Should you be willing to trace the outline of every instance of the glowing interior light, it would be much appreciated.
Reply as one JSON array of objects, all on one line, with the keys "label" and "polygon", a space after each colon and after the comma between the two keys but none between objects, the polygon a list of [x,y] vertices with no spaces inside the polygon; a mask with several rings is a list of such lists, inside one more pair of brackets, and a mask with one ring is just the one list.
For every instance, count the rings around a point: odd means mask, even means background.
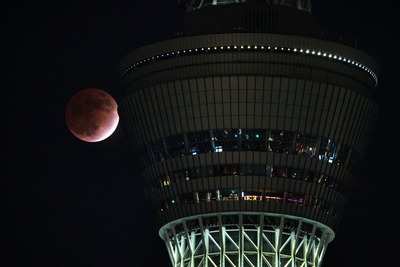
[{"label": "glowing interior light", "polygon": [[223,152],[223,150],[222,146],[216,146],[215,148],[215,152]]}]

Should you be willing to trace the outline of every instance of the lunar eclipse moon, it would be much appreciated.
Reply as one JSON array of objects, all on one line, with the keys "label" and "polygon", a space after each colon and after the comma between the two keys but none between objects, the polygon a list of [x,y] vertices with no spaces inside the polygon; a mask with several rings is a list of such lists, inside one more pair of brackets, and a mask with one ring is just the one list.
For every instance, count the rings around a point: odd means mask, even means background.
[{"label": "lunar eclipse moon", "polygon": [[84,89],[76,93],[69,101],[67,105],[65,114],[67,126],[68,128],[74,136],[83,141],[90,142],[99,142],[109,137],[116,129],[119,121],[118,108],[116,101],[112,96],[103,90],[95,88],[87,88],[89,89]]}]

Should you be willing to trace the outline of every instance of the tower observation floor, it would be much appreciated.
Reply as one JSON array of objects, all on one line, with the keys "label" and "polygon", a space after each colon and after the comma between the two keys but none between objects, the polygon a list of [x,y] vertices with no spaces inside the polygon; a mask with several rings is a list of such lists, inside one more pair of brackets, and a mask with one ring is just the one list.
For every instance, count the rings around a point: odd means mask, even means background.
[{"label": "tower observation floor", "polygon": [[[204,16],[197,12],[235,12],[236,5],[221,5],[204,7],[187,13],[186,21],[189,25],[181,36],[142,47],[126,55],[119,64],[120,79],[123,88],[120,115],[134,149],[139,154],[143,170],[140,177],[145,183],[148,200],[156,215],[160,237],[164,240],[170,256],[172,266],[212,266],[291,267],[320,266],[328,245],[334,238],[377,119],[378,109],[372,98],[378,82],[378,65],[372,58],[357,49],[335,42],[320,39],[306,31],[308,23],[313,21],[308,11],[264,4],[266,12],[254,13],[251,4],[243,12],[252,16],[265,16],[261,20],[274,26],[257,26],[251,19],[243,22],[244,28],[219,23],[217,18],[211,19],[216,28],[203,27]],[[295,12],[298,17],[307,16],[302,25],[278,22],[285,19],[279,15]],[[280,13],[275,19],[269,20],[269,15]]]}]

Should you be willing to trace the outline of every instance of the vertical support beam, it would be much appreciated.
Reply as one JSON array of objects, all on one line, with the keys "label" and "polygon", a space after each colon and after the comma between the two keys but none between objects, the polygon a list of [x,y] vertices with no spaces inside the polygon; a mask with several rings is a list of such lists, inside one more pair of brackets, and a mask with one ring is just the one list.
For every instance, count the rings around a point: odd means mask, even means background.
[{"label": "vertical support beam", "polygon": [[327,232],[326,237],[323,241],[324,246],[323,247],[323,251],[321,252],[319,258],[320,256],[319,260],[322,264],[322,261],[327,250],[328,245],[331,239],[331,235],[328,233]]},{"label": "vertical support beam", "polygon": [[308,258],[311,252],[314,247],[315,231],[316,233],[317,225],[315,224],[314,223],[313,227],[310,237],[310,241],[307,243],[309,243],[308,247],[308,251],[306,256],[306,260]]},{"label": "vertical support beam", "polygon": [[296,5],[297,9],[302,10],[302,1],[304,0],[296,0]]},{"label": "vertical support beam", "polygon": [[308,262],[307,258],[309,246],[308,237],[307,235],[304,235],[303,240],[303,252],[304,264],[305,262],[304,267],[308,267]]},{"label": "vertical support beam", "polygon": [[263,238],[264,220],[264,216],[262,213],[260,216],[259,227],[256,229],[258,230],[257,235],[257,244],[258,248],[257,255],[257,267],[262,267],[263,263],[262,257],[263,247]]},{"label": "vertical support beam", "polygon": [[316,267],[318,267],[321,265],[323,257],[327,248],[329,240],[329,234],[325,232],[323,233],[318,246],[315,257],[316,257],[315,262],[316,260]]},{"label": "vertical support beam", "polygon": [[225,266],[226,262],[226,237],[227,239],[226,234],[226,227],[224,226],[223,225],[222,230],[223,240],[222,238],[223,246],[223,251],[221,248],[221,258],[222,258],[221,262],[221,266]]},{"label": "vertical support beam", "polygon": [[290,245],[291,257],[292,258],[291,267],[296,267],[296,263],[295,265],[296,259],[296,242],[297,240],[296,235],[294,231],[291,231],[290,236],[291,241]]},{"label": "vertical support beam", "polygon": [[280,221],[280,225],[278,229],[277,227],[275,230],[275,258],[276,256],[275,263],[275,267],[280,267],[280,250],[282,239],[282,235],[284,224],[284,220],[286,219],[282,216]]},{"label": "vertical support beam", "polygon": [[[186,220],[183,220],[183,227],[185,232],[185,236],[187,241],[187,245],[189,249],[190,265],[191,266],[193,265],[194,255],[194,246],[192,238],[189,235],[189,231],[187,227]],[[193,232],[192,233],[193,235]]]},{"label": "vertical support beam", "polygon": [[[175,247],[176,253],[175,251],[176,257],[176,266],[184,266],[182,265],[183,261],[183,257],[181,249],[181,242],[183,242],[179,240],[176,234],[175,227],[172,227],[171,229],[175,242]],[[178,263],[180,262],[181,264]]]},{"label": "vertical support beam", "polygon": [[168,235],[167,231],[165,231],[164,238],[167,248],[168,254],[169,254],[172,266],[176,267],[176,257],[174,252],[174,248],[170,239]]},{"label": "vertical support beam", "polygon": [[299,241],[301,234],[302,225],[303,221],[299,219],[297,229],[296,231],[294,244],[293,259],[294,264],[296,264],[296,260],[297,254],[299,247]]},{"label": "vertical support beam", "polygon": [[193,253],[191,254],[190,261],[190,267],[194,267],[194,258],[195,254],[194,250],[195,252],[196,240],[196,233],[193,231],[191,231],[191,235],[190,242],[191,246],[193,249]]},{"label": "vertical support beam", "polygon": [[302,225],[303,221],[301,220],[298,221],[298,226],[296,232],[296,249],[297,251],[297,247],[299,243],[299,239],[301,234]]},{"label": "vertical support beam", "polygon": [[180,267],[184,267],[184,262],[185,256],[184,258],[185,251],[187,244],[186,239],[183,235],[179,235],[179,239],[180,239],[178,244],[176,245],[179,246],[180,254]]},{"label": "vertical support beam", "polygon": [[280,263],[279,265],[280,259],[280,237],[281,235],[280,228],[275,228],[275,241],[274,245],[275,253],[275,267],[280,267]]},{"label": "vertical support beam", "polygon": [[244,266],[244,259],[243,255],[244,251],[244,242],[243,225],[243,214],[241,213],[239,213],[239,239],[238,241],[239,249],[238,266]]},{"label": "vertical support beam", "polygon": [[207,267],[210,265],[208,265],[209,261],[209,230],[210,229],[206,228],[204,230],[204,244],[205,250],[204,261],[204,265],[202,266]]},{"label": "vertical support beam", "polygon": [[206,244],[206,240],[203,222],[202,217],[200,217],[198,218],[201,234],[203,242],[204,251],[203,260],[203,265],[204,267],[208,267],[208,244]]},{"label": "vertical support beam", "polygon": [[226,241],[226,237],[225,233],[226,229],[222,222],[222,218],[221,215],[218,215],[219,228],[220,240],[220,245],[221,249],[220,256],[220,266],[225,266],[225,255]]}]

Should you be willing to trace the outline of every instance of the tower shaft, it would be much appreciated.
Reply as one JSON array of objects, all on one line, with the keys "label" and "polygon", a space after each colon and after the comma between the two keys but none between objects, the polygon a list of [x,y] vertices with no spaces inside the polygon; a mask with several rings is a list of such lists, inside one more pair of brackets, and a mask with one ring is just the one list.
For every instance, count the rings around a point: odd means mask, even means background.
[{"label": "tower shaft", "polygon": [[[308,12],[284,6],[256,5],[221,5],[205,7],[187,14],[187,24],[183,36],[142,47],[125,56],[120,63],[120,75],[123,92],[120,114],[134,148],[140,156],[143,169],[141,177],[145,182],[148,199],[155,212],[160,228],[160,237],[165,241],[173,266],[270,266],[320,266],[328,245],[333,239],[343,214],[362,156],[365,151],[377,117],[377,108],[371,97],[377,83],[377,66],[374,60],[362,52],[346,45],[318,38],[316,30],[305,27],[312,21]],[[203,27],[204,14],[221,9],[249,14],[249,20],[233,20],[226,24],[214,16],[210,19],[215,27]],[[281,15],[295,12],[298,19],[305,16],[300,24],[283,23]]]}]

